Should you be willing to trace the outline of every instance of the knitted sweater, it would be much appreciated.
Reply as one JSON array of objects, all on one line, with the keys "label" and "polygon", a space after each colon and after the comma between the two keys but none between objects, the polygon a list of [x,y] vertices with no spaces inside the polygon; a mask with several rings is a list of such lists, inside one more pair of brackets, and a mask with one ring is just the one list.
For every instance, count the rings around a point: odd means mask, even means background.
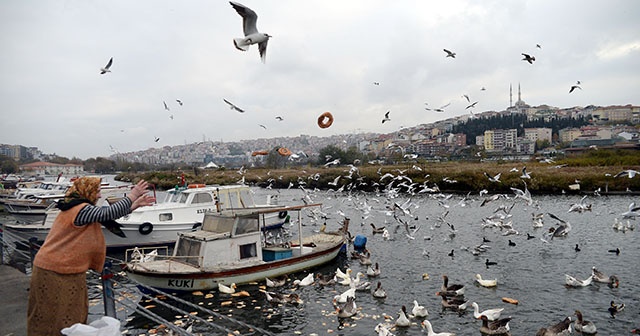
[{"label": "knitted sweater", "polygon": [[106,257],[106,245],[104,236],[102,232],[101,225],[97,222],[81,226],[74,225],[74,221],[81,209],[88,205],[87,202],[76,206],[68,210],[60,212],[55,220],[49,233],[44,243],[38,252],[33,263],[35,266],[62,274],[85,273],[89,268],[101,273]]}]

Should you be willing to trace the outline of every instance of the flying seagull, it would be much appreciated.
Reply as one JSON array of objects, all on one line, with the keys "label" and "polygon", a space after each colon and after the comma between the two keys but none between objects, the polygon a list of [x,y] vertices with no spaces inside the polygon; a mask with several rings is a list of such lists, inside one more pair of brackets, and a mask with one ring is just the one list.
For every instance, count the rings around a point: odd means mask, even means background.
[{"label": "flying seagull", "polygon": [[463,94],[462,97],[466,99],[468,102],[469,103],[470,103],[470,99],[468,95],[467,94]]},{"label": "flying seagull", "polygon": [[572,85],[570,89],[569,93],[573,92],[575,89],[581,89],[581,87],[577,85]]},{"label": "flying seagull", "polygon": [[526,61],[531,64],[535,61],[535,57],[524,53],[521,54],[525,57],[522,60]]},{"label": "flying seagull", "polygon": [[100,69],[100,74],[104,74],[108,72],[112,72],[110,70],[110,68],[113,62],[113,58],[112,56],[106,65],[106,66]]},{"label": "flying seagull", "polygon": [[176,98],[176,102],[181,106],[183,105],[183,102],[181,100],[177,99]]},{"label": "flying seagull", "polygon": [[268,128],[264,125],[260,124],[258,125],[266,130]]},{"label": "flying seagull", "polygon": [[378,86],[381,84],[378,82],[373,82],[374,85]]},{"label": "flying seagull", "polygon": [[283,121],[284,120],[283,117],[279,116],[277,116],[274,118],[280,121]]},{"label": "flying seagull", "polygon": [[382,119],[382,123],[385,123],[386,121],[390,121],[389,115],[390,111],[387,111],[385,114],[385,116],[383,120]]},{"label": "flying seagull", "polygon": [[168,106],[165,101],[163,101],[164,109],[168,111],[170,111],[170,110]]},{"label": "flying seagull", "polygon": [[[446,112],[444,110],[444,108],[445,108],[449,106],[451,104],[449,103],[446,104],[438,108],[432,110],[435,112],[442,113]],[[432,109],[426,108],[424,109],[429,110],[430,110]]]},{"label": "flying seagull", "polygon": [[154,142],[157,142],[161,139],[159,137],[155,137],[154,140]]},{"label": "flying seagull", "polygon": [[536,47],[539,49],[541,49],[541,45],[540,44],[536,44]]},{"label": "flying seagull", "polygon": [[475,106],[478,102],[479,101],[475,101],[475,102],[467,106],[465,109],[474,108]]},{"label": "flying seagull", "polygon": [[241,113],[244,113],[245,111],[229,101],[225,99],[223,99],[225,103],[227,103],[230,107],[230,109],[235,110]]},{"label": "flying seagull", "polygon": [[243,38],[234,38],[234,44],[237,49],[243,51],[247,51],[252,44],[258,44],[259,53],[262,61],[264,63],[266,59],[266,52],[268,41],[271,36],[265,33],[259,33],[256,27],[257,14],[249,8],[239,3],[230,1],[230,4],[243,19],[243,29],[245,37]]},{"label": "flying seagull", "polygon": [[450,57],[455,58],[456,54],[455,52],[450,51],[446,49],[442,49],[445,50],[443,51],[447,53],[446,57]]}]

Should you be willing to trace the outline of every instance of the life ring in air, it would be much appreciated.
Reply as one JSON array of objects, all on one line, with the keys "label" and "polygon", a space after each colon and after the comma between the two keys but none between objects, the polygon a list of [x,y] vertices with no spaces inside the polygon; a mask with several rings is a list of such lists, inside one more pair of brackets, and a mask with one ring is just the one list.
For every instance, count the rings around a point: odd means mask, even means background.
[{"label": "life ring in air", "polygon": [[277,151],[282,156],[288,156],[292,155],[292,153],[288,148],[284,147],[280,147]]},{"label": "life ring in air", "polygon": [[286,218],[288,213],[286,212],[288,211],[281,211],[278,213],[278,217],[281,219],[282,219]]},{"label": "life ring in air", "polygon": [[253,156],[262,155],[267,155],[270,153],[267,151],[254,151],[250,154]]},{"label": "life ring in air", "polygon": [[325,112],[318,117],[318,119],[317,123],[320,128],[327,128],[331,126],[334,120],[333,115],[329,112]]},{"label": "life ring in air", "polygon": [[153,225],[147,221],[139,226],[139,230],[140,234],[145,235],[146,235],[150,234],[153,230]]}]

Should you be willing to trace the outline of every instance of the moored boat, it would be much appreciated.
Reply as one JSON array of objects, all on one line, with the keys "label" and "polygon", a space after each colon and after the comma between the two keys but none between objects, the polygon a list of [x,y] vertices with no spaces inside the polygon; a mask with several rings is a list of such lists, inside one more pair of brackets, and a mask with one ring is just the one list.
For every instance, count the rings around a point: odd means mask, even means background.
[{"label": "moored boat", "polygon": [[[166,290],[177,291],[209,290],[218,288],[218,284],[241,284],[262,280],[300,271],[327,263],[336,258],[346,241],[342,230],[334,233],[323,232],[303,237],[301,227],[301,210],[319,204],[257,210],[223,211],[219,213],[206,213],[201,231],[181,232],[171,255],[155,255],[147,259],[143,250],[136,249],[127,251],[124,268],[130,278],[149,286]],[[280,229],[285,223],[270,225],[265,224],[265,215],[282,212],[297,213],[298,221],[298,238],[280,243],[270,243],[267,239],[267,231]]]},{"label": "moored boat", "polygon": [[[128,215],[116,220],[121,226],[121,230],[125,233],[126,238],[116,236],[103,227],[107,248],[112,249],[119,249],[137,246],[173,245],[180,232],[197,230],[201,226],[205,212],[218,212],[231,209],[267,209],[277,206],[269,204],[256,204],[249,187],[245,185],[221,186],[208,186],[197,184],[186,187],[168,190],[165,200],[151,206],[143,207],[137,209]],[[33,223],[28,225],[12,224],[5,225],[7,229],[14,231],[19,236],[27,240],[32,237],[37,237],[39,242],[44,240],[59,211],[56,207],[46,211],[46,216],[43,221]],[[104,200],[99,200],[97,204],[101,204],[105,201],[109,202],[112,196],[124,196],[125,192],[117,189],[103,189],[101,193]],[[287,212],[278,212],[267,216],[267,223],[273,223],[286,219]]]}]

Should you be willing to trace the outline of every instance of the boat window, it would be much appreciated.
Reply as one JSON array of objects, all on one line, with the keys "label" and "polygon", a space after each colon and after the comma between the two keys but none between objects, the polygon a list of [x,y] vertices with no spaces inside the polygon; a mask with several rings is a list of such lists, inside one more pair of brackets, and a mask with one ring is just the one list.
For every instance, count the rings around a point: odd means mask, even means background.
[{"label": "boat window", "polygon": [[188,194],[184,193],[180,193],[178,201],[178,203],[186,203],[188,196]]},{"label": "boat window", "polygon": [[199,258],[201,242],[187,239],[180,238],[178,246],[175,256],[182,257],[186,257],[178,259],[187,263],[191,264],[195,266],[199,266]]},{"label": "boat window", "polygon": [[238,218],[235,234],[237,235],[239,234],[243,234],[253,232],[257,232],[258,230],[259,222],[257,218]]},{"label": "boat window", "polygon": [[159,214],[159,221],[171,221],[173,218],[172,213],[163,213]]},{"label": "boat window", "polygon": [[241,205],[241,207],[254,207],[255,203],[251,193],[250,189],[242,189],[244,190],[240,190],[239,194]]},{"label": "boat window", "polygon": [[257,257],[257,254],[256,243],[253,243],[249,244],[241,245],[239,246],[240,254],[240,259],[244,259],[248,258]]},{"label": "boat window", "polygon": [[199,193],[194,195],[194,198],[192,202],[193,204],[204,203],[211,203],[213,202],[213,198],[211,194],[207,193]]},{"label": "boat window", "polygon": [[222,192],[218,194],[218,197],[221,209],[227,209],[232,207],[231,203],[230,205],[229,194],[225,192]]},{"label": "boat window", "polygon": [[203,227],[207,231],[215,233],[225,233],[230,234],[235,221],[234,217],[230,217],[224,218],[226,217],[210,216],[204,216]]}]

